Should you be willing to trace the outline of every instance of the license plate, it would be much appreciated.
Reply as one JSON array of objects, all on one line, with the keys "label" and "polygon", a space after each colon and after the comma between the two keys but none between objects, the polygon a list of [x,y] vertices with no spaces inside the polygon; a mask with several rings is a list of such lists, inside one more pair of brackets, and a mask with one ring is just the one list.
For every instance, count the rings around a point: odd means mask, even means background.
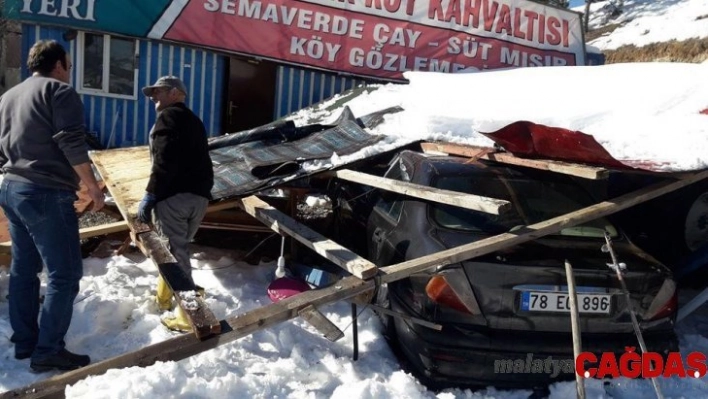
[{"label": "license plate", "polygon": [[[570,302],[568,293],[542,292],[538,292],[526,291],[521,293],[521,309],[525,311],[554,312],[570,312]],[[610,314],[611,295],[605,294],[578,294],[578,310],[580,313],[601,314]]]}]

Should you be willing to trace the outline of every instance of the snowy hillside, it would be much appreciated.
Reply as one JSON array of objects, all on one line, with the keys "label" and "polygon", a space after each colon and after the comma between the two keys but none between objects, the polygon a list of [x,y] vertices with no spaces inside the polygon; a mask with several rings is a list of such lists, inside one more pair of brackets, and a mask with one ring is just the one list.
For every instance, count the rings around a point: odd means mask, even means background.
[{"label": "snowy hillside", "polygon": [[[617,27],[594,40],[590,40],[588,44],[603,50],[613,50],[626,45],[632,45],[639,47],[658,42],[667,42],[672,40],[681,41],[693,38],[708,38],[708,0],[624,0],[621,10],[616,6],[623,1],[617,0],[611,0],[591,3],[589,25],[590,31]],[[584,12],[585,6],[573,7],[575,11]]]}]

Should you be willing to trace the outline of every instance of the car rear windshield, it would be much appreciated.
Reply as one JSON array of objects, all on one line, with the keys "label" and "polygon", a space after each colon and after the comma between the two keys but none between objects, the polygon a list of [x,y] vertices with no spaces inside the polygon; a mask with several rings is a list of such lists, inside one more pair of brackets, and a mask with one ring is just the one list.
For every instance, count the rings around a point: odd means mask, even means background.
[{"label": "car rear windshield", "polygon": [[[449,176],[438,176],[433,182],[433,186],[437,188],[479,195],[509,201],[512,205],[511,209],[500,215],[494,215],[449,205],[439,204],[431,205],[433,218],[438,225],[445,228],[498,234],[543,221],[589,206],[597,202],[581,187],[570,180],[556,179],[539,179],[523,175],[482,173]],[[608,231],[613,236],[617,236],[617,230],[607,219],[601,218],[576,226],[561,230],[557,235],[590,237],[604,237],[604,232]]]}]

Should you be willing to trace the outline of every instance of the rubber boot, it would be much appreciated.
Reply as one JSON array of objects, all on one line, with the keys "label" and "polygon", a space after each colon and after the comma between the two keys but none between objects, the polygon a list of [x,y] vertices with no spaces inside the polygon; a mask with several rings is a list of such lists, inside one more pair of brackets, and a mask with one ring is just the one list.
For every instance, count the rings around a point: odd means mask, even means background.
[{"label": "rubber boot", "polygon": [[172,309],[172,303],[173,293],[164,279],[160,274],[157,281],[157,288],[156,299],[158,307],[160,311],[164,311]]},{"label": "rubber boot", "polygon": [[206,293],[204,288],[198,285],[195,285],[195,288],[197,293],[203,300],[206,299]]},{"label": "rubber boot", "polygon": [[163,316],[161,319],[162,324],[167,328],[174,331],[185,332],[192,332],[192,328],[190,323],[186,315],[181,307],[177,306],[172,314],[175,316],[169,317]]}]

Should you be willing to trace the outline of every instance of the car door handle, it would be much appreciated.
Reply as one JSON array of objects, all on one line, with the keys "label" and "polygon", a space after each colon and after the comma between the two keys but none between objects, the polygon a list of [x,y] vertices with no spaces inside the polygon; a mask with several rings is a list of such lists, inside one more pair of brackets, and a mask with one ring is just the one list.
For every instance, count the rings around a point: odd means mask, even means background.
[{"label": "car door handle", "polygon": [[378,244],[380,244],[384,239],[385,233],[383,229],[379,227],[378,227],[374,230],[373,235],[373,241]]}]

